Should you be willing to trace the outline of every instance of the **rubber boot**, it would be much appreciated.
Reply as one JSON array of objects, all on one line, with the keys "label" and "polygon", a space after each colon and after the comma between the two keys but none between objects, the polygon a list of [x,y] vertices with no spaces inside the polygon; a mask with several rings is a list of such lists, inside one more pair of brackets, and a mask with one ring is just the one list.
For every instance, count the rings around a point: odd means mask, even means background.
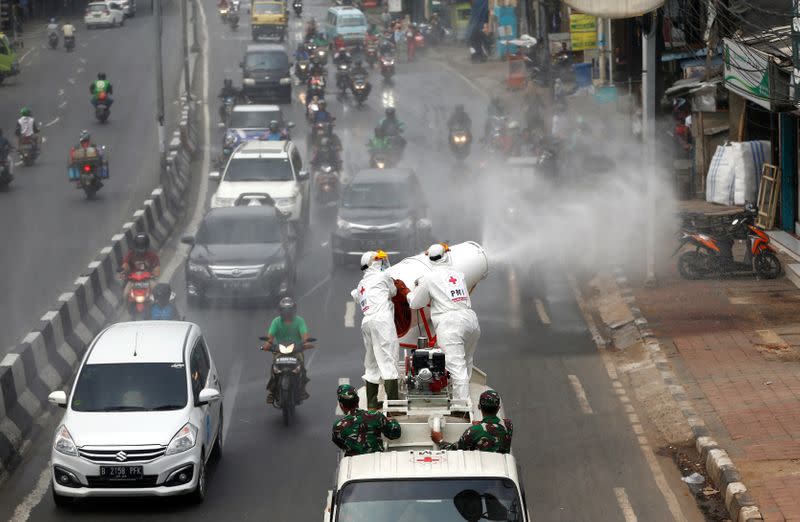
[{"label": "rubber boot", "polygon": [[392,380],[384,380],[384,386],[386,393],[387,400],[395,400],[399,399],[398,382],[397,378]]},{"label": "rubber boot", "polygon": [[367,408],[370,410],[376,410],[382,408],[382,403],[378,402],[377,398],[378,396],[379,384],[372,383],[367,381],[366,386]]}]

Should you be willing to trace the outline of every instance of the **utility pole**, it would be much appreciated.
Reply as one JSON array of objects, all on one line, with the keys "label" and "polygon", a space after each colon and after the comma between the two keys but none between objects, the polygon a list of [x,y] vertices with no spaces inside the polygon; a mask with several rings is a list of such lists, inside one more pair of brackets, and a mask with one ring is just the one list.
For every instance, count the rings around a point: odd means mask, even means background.
[{"label": "utility pole", "polygon": [[598,43],[597,43],[599,63],[599,80],[602,86],[607,84],[607,70],[606,37],[606,28],[605,19],[598,17],[596,20],[598,36]]},{"label": "utility pole", "polygon": [[198,25],[199,21],[198,16],[198,0],[192,0],[192,36],[193,42],[191,48],[191,53],[198,53],[201,49],[199,44],[198,31]]},{"label": "utility pole", "polygon": [[163,72],[162,47],[162,4],[161,0],[154,1],[155,29],[156,90],[157,100],[156,112],[157,120],[157,132],[159,149],[160,167],[160,171],[161,177],[166,173],[166,151],[164,122],[165,118],[164,97]]},{"label": "utility pole", "polygon": [[646,201],[647,213],[645,259],[646,265],[646,285],[654,285],[656,281],[655,269],[656,195],[656,128],[655,124],[656,100],[656,33],[655,12],[645,15],[650,18],[649,30],[642,33],[642,117],[643,145],[642,150],[646,179]]},{"label": "utility pole", "polygon": [[182,47],[183,65],[184,89],[187,99],[190,99],[191,95],[191,83],[189,61],[188,30],[188,0],[180,0],[181,10],[180,8],[182,32]]}]

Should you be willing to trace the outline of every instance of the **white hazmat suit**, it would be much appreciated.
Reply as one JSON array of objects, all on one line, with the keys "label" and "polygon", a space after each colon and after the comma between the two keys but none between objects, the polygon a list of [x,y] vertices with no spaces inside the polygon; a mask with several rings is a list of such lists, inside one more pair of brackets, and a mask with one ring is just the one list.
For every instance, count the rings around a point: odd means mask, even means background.
[{"label": "white hazmat suit", "polygon": [[379,384],[382,378],[385,381],[398,379],[397,363],[399,355],[399,343],[394,321],[394,308],[391,298],[395,296],[397,291],[393,280],[381,267],[380,263],[376,262],[369,265],[357,287],[350,293],[363,314],[361,330],[366,353],[364,361],[365,371],[363,379],[370,383]]},{"label": "white hazmat suit", "polygon": [[450,374],[453,387],[453,399],[469,399],[469,386],[473,365],[473,358],[481,332],[476,314],[471,308],[471,302],[466,282],[465,274],[447,265],[448,256],[438,261],[432,261],[433,270],[420,278],[416,286],[408,295],[409,306],[413,309],[419,309],[430,304],[430,313],[437,337],[437,344],[445,353],[446,368]]}]

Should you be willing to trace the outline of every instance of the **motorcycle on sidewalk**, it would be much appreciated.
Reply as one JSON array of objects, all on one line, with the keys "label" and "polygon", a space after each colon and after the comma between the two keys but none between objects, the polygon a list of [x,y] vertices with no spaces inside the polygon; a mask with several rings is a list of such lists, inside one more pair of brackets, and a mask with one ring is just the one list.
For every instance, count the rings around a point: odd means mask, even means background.
[{"label": "motorcycle on sidewalk", "polygon": [[[282,411],[284,425],[289,426],[291,419],[295,414],[296,407],[302,403],[301,390],[302,390],[301,373],[303,368],[302,353],[314,348],[315,338],[309,338],[307,342],[299,346],[295,344],[286,345],[280,344],[276,346],[272,345],[268,350],[264,350],[263,345],[258,348],[262,351],[269,351],[275,355],[271,365],[270,374],[275,380],[273,406]],[[260,341],[267,341],[267,337],[261,336]]]},{"label": "motorcycle on sidewalk", "polygon": [[229,11],[228,18],[228,23],[232,31],[237,31],[239,26],[240,17],[238,11],[234,9]]},{"label": "motorcycle on sidewalk", "polygon": [[[754,223],[758,213],[757,207],[751,204],[746,204],[744,212],[732,216],[732,221],[713,227],[698,227],[684,222],[681,232],[681,238],[673,256],[677,255],[684,246],[688,245],[694,249],[682,253],[678,258],[678,270],[682,277],[689,280],[717,277],[728,274],[754,274],[761,279],[774,279],[780,275],[782,268],[774,247],[770,243],[770,238],[763,229]],[[732,252],[733,245],[738,239],[747,242],[742,261],[735,261]]]}]

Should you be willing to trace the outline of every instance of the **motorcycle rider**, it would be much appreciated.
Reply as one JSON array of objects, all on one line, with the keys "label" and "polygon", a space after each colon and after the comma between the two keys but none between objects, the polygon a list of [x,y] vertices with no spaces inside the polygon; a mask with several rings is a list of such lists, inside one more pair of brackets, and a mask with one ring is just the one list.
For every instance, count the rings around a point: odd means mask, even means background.
[{"label": "motorcycle rider", "polygon": [[482,451],[506,454],[510,452],[513,433],[513,425],[509,419],[500,419],[497,415],[500,405],[500,398],[496,391],[490,389],[483,392],[479,399],[479,408],[483,417],[479,423],[475,423],[466,429],[457,442],[453,443],[444,442],[442,432],[431,431],[431,440],[439,445],[439,450],[449,450]]},{"label": "motorcycle rider", "polygon": [[10,165],[6,166],[9,162],[8,157],[11,152],[13,148],[10,142],[3,136],[2,129],[0,129],[0,172],[6,169],[7,179],[9,183],[14,179],[13,175],[10,170]]},{"label": "motorcycle rider", "polygon": [[415,281],[415,286],[407,296],[411,309],[420,309],[430,304],[430,313],[437,335],[437,343],[446,353],[446,367],[452,379],[454,399],[469,399],[469,384],[472,372],[474,353],[481,333],[476,314],[471,308],[471,303],[464,273],[453,268],[450,261],[450,249],[446,243],[435,243],[428,248],[427,255],[432,265],[432,270]]},{"label": "motorcycle rider", "polygon": [[337,68],[340,64],[344,64],[349,65],[352,63],[352,56],[347,47],[342,47],[343,48],[336,50],[338,51],[334,54],[333,61]]},{"label": "motorcycle rider", "polygon": [[455,107],[453,112],[447,122],[448,128],[451,132],[455,130],[463,130],[471,137],[471,120],[469,116],[466,112],[463,104],[457,104]]},{"label": "motorcycle rider", "polygon": [[[304,319],[296,314],[297,305],[292,297],[283,297],[278,304],[279,316],[275,317],[271,323],[267,333],[267,339],[262,346],[262,351],[269,351],[275,343],[287,346],[291,344],[298,346],[308,342],[309,337],[307,325]],[[304,362],[304,357],[302,351],[296,354],[301,365],[300,390],[300,399],[305,400],[311,397],[306,390],[306,386],[309,381]],[[267,404],[273,404],[275,387],[274,373],[270,370],[270,376],[266,388],[268,393]]]},{"label": "motorcycle rider", "polygon": [[55,18],[50,18],[49,23],[47,26],[48,38],[54,35],[58,37],[59,26],[58,25]]},{"label": "motorcycle rider", "polygon": [[217,97],[223,101],[219,110],[221,120],[224,119],[226,115],[226,108],[224,102],[225,99],[230,97],[234,98],[234,104],[239,103],[241,94],[239,89],[234,87],[232,79],[226,77],[223,81],[223,85]]},{"label": "motorcycle rider", "polygon": [[331,165],[338,173],[341,169],[341,160],[337,149],[333,145],[328,137],[323,137],[320,142],[319,147],[316,148],[311,162],[312,167],[319,167],[326,164]]},{"label": "motorcycle rider", "polygon": [[342,384],[337,387],[337,399],[344,416],[335,422],[332,429],[332,440],[336,446],[343,450],[346,456],[362,455],[371,453],[382,452],[384,448],[382,436],[392,440],[398,439],[401,435],[401,426],[395,419],[387,417],[382,412],[358,409],[359,397],[355,388],[348,384]]},{"label": "motorcycle rider", "polygon": [[350,72],[350,77],[352,82],[359,77],[369,77],[369,72],[364,66],[362,60],[356,59],[354,62]]},{"label": "motorcycle rider", "polygon": [[61,30],[64,37],[65,41],[70,38],[74,38],[74,35],[76,30],[74,26],[70,23],[68,22],[62,26]]},{"label": "motorcycle rider", "polygon": [[390,267],[388,256],[383,250],[365,252],[361,258],[361,269],[365,274],[356,288],[350,294],[363,314],[361,329],[365,350],[364,366],[365,370],[363,377],[366,384],[367,405],[369,409],[380,408],[378,397],[379,384],[382,379],[388,400],[398,399],[398,375],[397,362],[399,354],[399,342],[394,322],[394,305],[391,299],[398,293],[393,279],[385,272]]},{"label": "motorcycle rider", "polygon": [[97,146],[91,142],[91,135],[87,130],[83,130],[80,135],[78,145],[71,148],[70,153],[70,164],[74,164],[79,159],[88,159],[98,158],[103,159],[103,149]]},{"label": "motorcycle rider", "polygon": [[39,127],[32,115],[32,111],[27,107],[22,107],[20,110],[20,117],[17,121],[16,125],[15,134],[17,138],[17,148],[19,149],[23,139],[28,138],[33,138],[37,148],[38,149],[40,145]]},{"label": "motorcycle rider", "polygon": [[294,56],[296,62],[305,61],[310,61],[310,56],[307,49],[305,44],[301,42],[302,43],[298,43]]},{"label": "motorcycle rider", "polygon": [[97,80],[90,84],[90,93],[92,96],[92,105],[96,106],[98,102],[98,98],[102,93],[106,93],[106,105],[110,108],[113,103],[113,100],[111,96],[113,93],[113,88],[110,82],[106,78],[106,74],[102,72],[97,74]]},{"label": "motorcycle rider", "polygon": [[334,119],[330,112],[327,109],[327,104],[324,98],[318,101],[318,109],[314,115],[314,119],[312,123],[318,123],[322,122],[327,123],[333,123]]},{"label": "motorcycle rider", "polygon": [[154,301],[150,308],[150,320],[180,320],[180,315],[177,308],[172,299],[172,291],[171,286],[167,283],[158,283],[153,290],[153,297]]},{"label": "motorcycle rider", "polygon": [[155,286],[155,280],[160,274],[160,260],[158,254],[150,248],[150,239],[148,235],[140,232],[134,236],[132,248],[126,255],[123,260],[121,270],[126,282],[123,293],[124,297],[128,295],[132,288],[132,282],[129,281],[129,276],[134,272],[142,271],[151,273],[152,277],[150,281],[151,289]]},{"label": "motorcycle rider", "polygon": [[394,107],[388,107],[385,111],[385,118],[380,122],[380,126],[383,130],[384,134],[388,140],[391,147],[396,154],[401,154],[405,146],[406,142],[402,134],[404,130],[404,124],[396,117],[396,111]]},{"label": "motorcycle rider", "polygon": [[308,43],[313,42],[317,39],[317,27],[315,18],[312,18],[307,22],[305,30],[304,41]]},{"label": "motorcycle rider", "polygon": [[270,120],[269,126],[267,130],[259,139],[263,141],[284,141],[288,139],[288,137],[283,129],[281,129],[277,120]]},{"label": "motorcycle rider", "polygon": [[384,135],[383,127],[379,126],[375,128],[373,136],[367,144],[368,149],[371,154],[380,151],[388,151],[390,148],[390,142],[388,138]]}]

